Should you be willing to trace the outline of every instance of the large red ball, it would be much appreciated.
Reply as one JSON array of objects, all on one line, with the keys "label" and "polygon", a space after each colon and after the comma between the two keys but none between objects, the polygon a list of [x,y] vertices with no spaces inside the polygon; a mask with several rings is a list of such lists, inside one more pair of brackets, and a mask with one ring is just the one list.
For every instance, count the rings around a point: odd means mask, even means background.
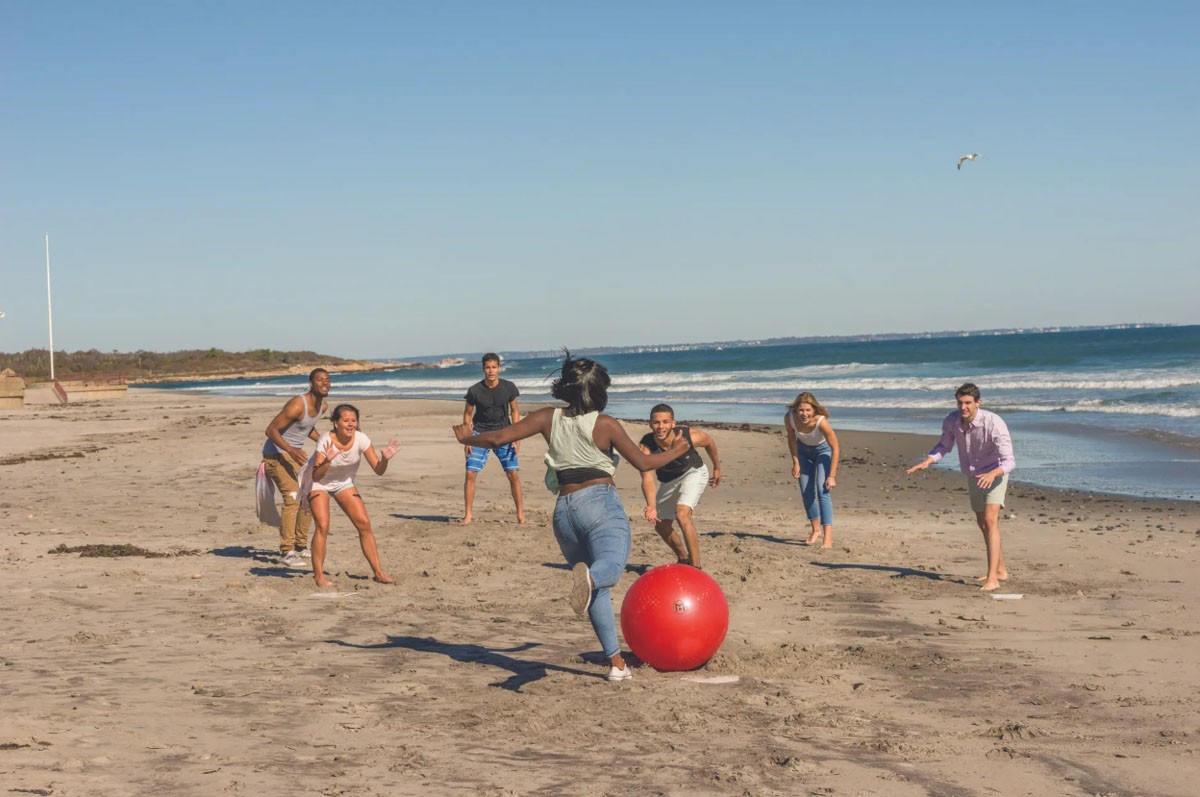
[{"label": "large red ball", "polygon": [[728,627],[729,613],[725,596],[716,581],[699,569],[683,564],[654,567],[637,579],[626,594],[620,612],[621,627],[625,640],[634,654],[658,670],[681,671],[694,669],[704,664],[715,654],[724,640]]}]

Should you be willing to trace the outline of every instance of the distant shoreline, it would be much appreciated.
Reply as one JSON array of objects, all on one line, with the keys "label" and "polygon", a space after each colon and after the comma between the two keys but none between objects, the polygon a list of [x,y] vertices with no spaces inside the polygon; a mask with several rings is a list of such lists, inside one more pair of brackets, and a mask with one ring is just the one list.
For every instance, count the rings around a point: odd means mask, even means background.
[{"label": "distant shoreline", "polygon": [[324,368],[331,374],[376,372],[388,370],[429,368],[438,367],[433,365],[404,362],[393,363],[365,362],[331,364],[320,362],[291,366],[287,368],[258,371],[246,371],[222,373],[192,374],[148,377],[129,379],[127,384],[139,386],[148,386],[160,384],[270,378],[293,375],[306,375],[315,368]]},{"label": "distant shoreline", "polygon": [[317,362],[302,364],[276,369],[220,373],[175,375],[161,377],[128,379],[128,384],[140,387],[168,384],[272,378],[293,375],[297,376],[306,375],[316,368],[323,368],[334,376],[347,373],[367,373],[396,370],[438,369],[463,363],[453,358],[446,358],[439,362],[433,363],[399,362],[380,362],[366,361],[331,364],[324,362]]}]

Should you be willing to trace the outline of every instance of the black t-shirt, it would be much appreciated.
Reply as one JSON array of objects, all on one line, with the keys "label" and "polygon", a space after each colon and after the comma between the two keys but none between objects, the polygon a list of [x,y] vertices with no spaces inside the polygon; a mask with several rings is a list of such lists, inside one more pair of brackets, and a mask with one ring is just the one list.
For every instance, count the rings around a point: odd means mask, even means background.
[{"label": "black t-shirt", "polygon": [[[678,434],[682,434],[689,445],[687,453],[655,471],[659,481],[665,483],[675,480],[689,471],[703,466],[703,461],[693,445],[689,426],[677,425],[674,430]],[[652,432],[643,436],[639,444],[649,450],[651,454],[664,450],[660,447]]]},{"label": "black t-shirt", "polygon": [[472,420],[475,432],[483,432],[496,430],[511,425],[511,402],[519,396],[519,389],[509,380],[500,379],[494,388],[487,387],[483,380],[471,386],[465,397],[466,403],[476,408]]}]

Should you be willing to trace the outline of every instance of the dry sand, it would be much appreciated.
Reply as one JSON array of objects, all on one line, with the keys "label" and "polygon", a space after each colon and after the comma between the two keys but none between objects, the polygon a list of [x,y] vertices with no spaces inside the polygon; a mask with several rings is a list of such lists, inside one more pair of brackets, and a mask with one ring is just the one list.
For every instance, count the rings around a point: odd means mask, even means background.
[{"label": "dry sand", "polygon": [[[515,525],[505,479],[494,462],[480,476],[475,525],[461,528],[462,454],[449,432],[461,408],[448,402],[361,400],[364,430],[381,440],[396,434],[404,446],[382,479],[364,469],[359,479],[394,588],[372,583],[348,520],[334,513],[329,568],[338,586],[322,594],[306,572],[283,568],[276,560],[277,533],[254,519],[252,479],[265,426],[283,402],[138,390],[126,400],[0,412],[5,628],[0,638],[0,793],[51,795],[323,794],[328,795],[1194,795],[1200,778],[1198,567],[1200,504],[1100,497],[1012,486],[1003,528],[1013,601],[994,600],[971,582],[983,569],[983,547],[959,475],[939,472],[906,478],[902,466],[919,460],[934,438],[843,432],[834,549],[809,548],[780,429],[710,428],[721,447],[724,484],[706,494],[697,513],[706,568],[723,586],[732,609],[728,640],[698,676],[737,676],[734,683],[700,683],[640,666],[629,683],[606,683],[591,628],[566,606],[567,576],[549,527],[553,498],[540,486],[542,441],[530,440],[522,450],[529,524]],[[635,525],[630,571],[616,591],[618,601],[640,571],[673,559],[641,514],[637,475],[624,464],[617,481]],[[49,552],[59,545],[128,545],[177,556],[101,558]]]}]

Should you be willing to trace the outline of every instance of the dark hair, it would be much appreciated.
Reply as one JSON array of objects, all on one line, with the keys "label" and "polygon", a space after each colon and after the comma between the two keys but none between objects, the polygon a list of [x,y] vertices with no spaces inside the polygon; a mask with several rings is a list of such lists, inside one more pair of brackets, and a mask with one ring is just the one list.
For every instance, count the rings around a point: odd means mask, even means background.
[{"label": "dark hair", "polygon": [[359,411],[355,406],[348,404],[338,404],[333,410],[331,414],[331,421],[336,424],[344,412],[349,411],[354,413],[356,420],[359,419],[360,415]]},{"label": "dark hair", "polygon": [[819,416],[829,417],[829,413],[817,400],[811,392],[805,391],[797,395],[797,396],[789,406],[792,411],[798,410],[800,404],[805,403],[810,404],[813,408],[815,414]]},{"label": "dark hair", "polygon": [[673,409],[669,404],[661,403],[652,408],[650,412],[651,417],[655,414],[665,412],[670,414],[673,420],[674,418],[674,413]]},{"label": "dark hair", "polygon": [[955,393],[955,398],[957,399],[963,396],[972,396],[978,404],[981,398],[980,392],[977,386],[968,382],[960,386]]},{"label": "dark hair", "polygon": [[602,364],[587,358],[572,358],[568,350],[564,349],[564,359],[560,370],[560,376],[552,382],[550,393],[555,399],[566,402],[574,413],[581,414],[604,410],[608,401],[607,390],[611,382],[608,372]]},{"label": "dark hair", "polygon": [[318,374],[323,373],[329,376],[329,372],[323,368],[319,367],[310,371],[308,378],[310,384],[315,378]]},{"label": "dark hair", "polygon": [[500,358],[498,354],[490,352],[483,355],[481,362],[481,364],[485,365],[489,362],[495,362],[500,365]]}]

